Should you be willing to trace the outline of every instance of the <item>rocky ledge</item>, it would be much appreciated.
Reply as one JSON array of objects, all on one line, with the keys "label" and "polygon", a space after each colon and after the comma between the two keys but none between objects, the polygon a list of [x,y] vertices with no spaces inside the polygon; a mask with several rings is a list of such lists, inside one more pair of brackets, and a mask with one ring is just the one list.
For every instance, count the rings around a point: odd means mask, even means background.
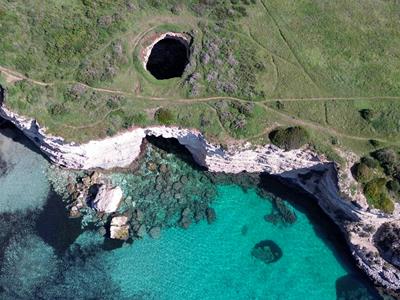
[{"label": "rocky ledge", "polygon": [[[353,255],[359,266],[377,283],[398,296],[400,295],[400,272],[398,266],[397,247],[394,235],[400,232],[385,224],[399,224],[399,210],[397,206],[394,215],[388,215],[369,209],[363,196],[359,194],[352,196],[348,188],[353,180],[349,174],[348,168],[341,170],[333,163],[307,149],[284,151],[272,145],[260,146],[256,147],[249,144],[226,150],[221,147],[207,142],[203,135],[196,130],[185,129],[176,127],[159,127],[133,128],[116,136],[79,145],[74,143],[66,143],[62,138],[49,135],[39,125],[35,120],[26,118],[18,115],[9,110],[3,105],[0,109],[0,116],[12,122],[46,154],[54,163],[63,167],[74,169],[89,169],[96,168],[109,169],[119,167],[127,167],[140,155],[142,142],[146,136],[155,136],[165,138],[175,138],[188,149],[197,163],[210,171],[237,174],[241,172],[273,174],[290,184],[302,189],[314,196],[327,215],[331,217],[343,232]],[[115,219],[115,234],[126,231],[125,223]],[[120,194],[117,188],[112,192],[116,199]],[[390,228],[387,239],[383,233],[385,228]],[[387,245],[395,245],[396,249],[391,252]],[[339,173],[348,175],[338,177]],[[108,206],[102,202],[102,206]]]}]

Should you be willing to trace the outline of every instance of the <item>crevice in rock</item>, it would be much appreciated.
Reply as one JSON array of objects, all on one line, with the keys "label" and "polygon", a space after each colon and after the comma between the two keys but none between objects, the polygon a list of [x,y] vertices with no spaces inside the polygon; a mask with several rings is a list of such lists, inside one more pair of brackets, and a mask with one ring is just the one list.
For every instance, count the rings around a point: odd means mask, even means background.
[{"label": "crevice in rock", "polygon": [[194,159],[190,151],[175,138],[168,138],[158,137],[151,135],[146,135],[146,141],[156,147],[173,154],[190,165],[194,169],[205,171],[206,169],[198,164]]}]

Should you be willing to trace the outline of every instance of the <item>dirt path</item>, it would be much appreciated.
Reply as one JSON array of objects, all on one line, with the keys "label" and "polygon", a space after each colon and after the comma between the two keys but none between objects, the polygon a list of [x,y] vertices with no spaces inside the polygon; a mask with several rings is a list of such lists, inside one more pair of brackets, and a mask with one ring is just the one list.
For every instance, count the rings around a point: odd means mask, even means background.
[{"label": "dirt path", "polygon": [[[235,100],[243,102],[252,102],[254,101],[241,98],[228,96],[216,96],[192,98],[182,98],[178,99],[169,97],[156,97],[137,94],[120,90],[101,88],[93,87],[84,83],[75,81],[64,81],[64,83],[74,84],[79,84],[93,90],[101,92],[116,94],[127,95],[142,99],[158,101],[169,101],[187,103],[205,102],[224,99],[231,100]],[[262,103],[278,101],[317,101],[338,100],[343,101],[366,100],[400,100],[400,96],[359,96],[339,97],[333,96],[331,97],[311,97],[289,98],[266,98],[261,101],[257,101],[258,103]],[[26,80],[32,83],[42,86],[50,86],[56,84],[53,82],[45,82],[32,79],[18,72],[5,67],[0,66],[0,73],[4,74],[7,81],[12,82],[22,80]]]},{"label": "dirt path", "polygon": [[325,132],[330,134],[334,136],[338,136],[355,140],[362,141],[368,141],[372,139],[373,139],[380,142],[386,143],[393,144],[393,142],[378,138],[371,137],[367,137],[355,136],[342,133],[332,128],[323,126],[312,122],[311,121],[307,121],[300,119],[298,119],[290,115],[288,115],[277,110],[271,108],[267,106],[264,106],[265,109],[270,111],[277,115],[278,115],[283,119],[290,123],[295,124],[301,126],[312,128],[316,130]]}]

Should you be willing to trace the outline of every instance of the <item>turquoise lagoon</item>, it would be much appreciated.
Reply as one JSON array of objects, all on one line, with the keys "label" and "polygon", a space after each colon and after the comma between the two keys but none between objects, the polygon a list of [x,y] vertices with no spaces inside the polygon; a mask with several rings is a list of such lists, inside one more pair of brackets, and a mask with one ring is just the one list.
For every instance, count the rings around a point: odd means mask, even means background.
[{"label": "turquoise lagoon", "polygon": [[[25,146],[20,137],[13,139],[0,135],[0,149],[3,160],[7,162],[7,171],[0,178],[1,205],[0,222],[3,230],[0,236],[0,299],[337,299],[342,285],[337,286],[337,280],[351,273],[367,287],[371,287],[369,282],[363,281],[349,260],[340,260],[340,255],[348,257],[349,253],[341,253],[318,230],[329,232],[329,228],[322,228],[304,212],[292,207],[298,218],[293,225],[275,225],[264,220],[264,216],[273,210],[270,199],[262,198],[252,188],[246,192],[236,185],[217,185],[218,194],[212,205],[217,214],[217,219],[211,226],[204,221],[194,224],[188,229],[174,228],[163,230],[160,239],[145,238],[120,248],[105,250],[102,237],[94,231],[78,231],[75,223],[53,212],[63,206],[53,204],[61,201],[49,189],[49,184],[44,178],[48,164],[45,159]],[[251,249],[261,240],[272,240],[282,249],[283,255],[278,261],[267,265],[251,256]],[[351,283],[350,288],[353,299],[372,299],[376,297],[364,288],[359,289]],[[344,284],[347,293],[349,284]]]}]

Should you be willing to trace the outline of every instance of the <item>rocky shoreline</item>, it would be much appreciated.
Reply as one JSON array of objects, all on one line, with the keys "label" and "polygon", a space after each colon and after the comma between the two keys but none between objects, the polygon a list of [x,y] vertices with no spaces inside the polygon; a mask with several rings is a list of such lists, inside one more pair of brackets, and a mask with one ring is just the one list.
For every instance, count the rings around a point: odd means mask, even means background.
[{"label": "rocky shoreline", "polygon": [[[16,125],[27,137],[31,139],[52,162],[63,167],[73,169],[107,169],[128,167],[141,154],[141,145],[146,136],[153,136],[167,139],[174,138],[189,151],[197,163],[211,172],[238,174],[242,172],[276,175],[282,180],[299,188],[312,195],[325,212],[339,227],[344,234],[353,256],[359,266],[373,280],[398,298],[400,294],[400,272],[397,265],[398,257],[392,258],[398,254],[398,244],[394,245],[393,236],[399,232],[400,224],[398,207],[393,215],[387,215],[377,211],[369,209],[365,204],[365,199],[359,194],[352,195],[348,188],[353,180],[350,176],[338,176],[348,174],[347,170],[339,170],[337,166],[309,150],[302,150],[284,151],[272,145],[255,147],[249,144],[226,150],[219,146],[208,143],[198,130],[183,129],[176,127],[162,127],[134,128],[109,138],[80,145],[72,143],[67,143],[61,138],[47,135],[45,129],[40,127],[36,121],[18,115],[9,110],[3,105],[0,109],[0,116]],[[382,228],[391,228],[389,239],[382,234]],[[114,221],[114,226],[124,227],[123,220]],[[387,244],[395,247],[393,251],[387,251]],[[389,252],[392,259],[388,259]]]}]

